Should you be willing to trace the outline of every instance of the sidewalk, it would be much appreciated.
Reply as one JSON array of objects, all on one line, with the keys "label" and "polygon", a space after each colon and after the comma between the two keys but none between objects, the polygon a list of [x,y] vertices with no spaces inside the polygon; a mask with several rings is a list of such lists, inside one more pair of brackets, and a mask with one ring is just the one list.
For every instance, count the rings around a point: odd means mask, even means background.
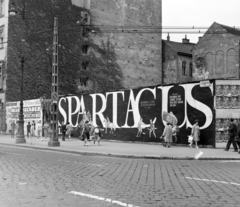
[{"label": "sidewalk", "polygon": [[77,139],[66,140],[65,142],[59,139],[60,143],[60,147],[48,147],[48,141],[50,140],[38,141],[36,137],[32,138],[26,138],[27,144],[15,144],[15,138],[13,138],[9,135],[0,135],[0,145],[20,147],[54,151],[63,152],[73,153],[82,155],[103,156],[123,157],[128,158],[158,159],[176,159],[181,160],[192,159],[196,159],[195,155],[196,156],[201,150],[202,154],[199,159],[204,160],[240,160],[240,156],[237,152],[233,152],[232,148],[228,151],[224,151],[224,147],[226,146],[226,143],[217,143],[215,148],[199,148],[201,149],[190,148],[186,146],[171,146],[170,148],[166,148],[159,144],[137,143],[115,141],[101,140],[101,146],[95,145],[91,142],[88,147],[84,146],[82,141]]}]

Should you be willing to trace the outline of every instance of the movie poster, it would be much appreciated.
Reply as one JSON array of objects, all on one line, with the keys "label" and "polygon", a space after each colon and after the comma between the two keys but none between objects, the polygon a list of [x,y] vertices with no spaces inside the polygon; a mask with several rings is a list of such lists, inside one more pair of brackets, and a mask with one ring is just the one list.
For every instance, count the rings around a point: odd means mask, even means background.
[{"label": "movie poster", "polygon": [[[93,94],[87,94],[79,96],[68,96],[59,98],[59,122],[69,123],[76,127],[87,120],[94,126],[98,126],[104,129],[103,139],[147,142],[159,142],[165,126],[167,122],[176,125],[180,128],[178,135],[178,143],[187,144],[188,137],[191,133],[191,129],[196,119],[198,118],[201,132],[201,137],[200,144],[207,145],[214,145],[213,112],[214,101],[213,88],[213,82],[210,82],[209,86],[202,87],[199,82],[195,83],[161,86],[146,87],[135,89]],[[77,131],[76,131],[75,136],[78,136]]]},{"label": "movie poster", "polygon": [[[34,121],[36,126],[35,129],[35,136],[37,133],[37,129],[38,125],[41,125],[42,127],[42,112],[40,99],[35,99],[33,100],[27,100],[23,101],[24,122],[24,131],[25,137],[27,134],[27,126],[28,122],[32,123]],[[11,123],[13,122],[17,123],[18,119],[19,121],[20,102],[20,101],[16,102],[7,102],[6,105],[6,115],[7,127],[7,131],[5,132],[10,133],[11,131]]]}]

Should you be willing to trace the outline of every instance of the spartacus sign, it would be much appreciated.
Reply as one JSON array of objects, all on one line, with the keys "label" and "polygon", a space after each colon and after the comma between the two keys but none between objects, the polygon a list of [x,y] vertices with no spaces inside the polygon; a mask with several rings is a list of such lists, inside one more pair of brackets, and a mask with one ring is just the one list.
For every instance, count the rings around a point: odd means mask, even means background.
[{"label": "spartacus sign", "polygon": [[[168,120],[175,120],[174,123],[180,127],[178,143],[186,144],[195,120],[198,119],[201,131],[201,139],[200,143],[206,145],[212,145],[214,141],[213,121],[214,117],[213,109],[214,105],[213,84],[211,81],[208,87],[200,87],[200,83],[194,83],[174,85],[148,87],[135,89],[93,94],[87,94],[79,96],[68,96],[59,98],[59,122],[69,122],[75,127],[86,118],[91,121],[93,125],[101,127],[105,130],[104,139],[136,141],[147,142],[159,142],[165,125]],[[151,133],[150,124],[151,120],[154,124],[156,137]],[[139,126],[143,131],[138,135]],[[76,131],[76,136],[78,135]]]}]

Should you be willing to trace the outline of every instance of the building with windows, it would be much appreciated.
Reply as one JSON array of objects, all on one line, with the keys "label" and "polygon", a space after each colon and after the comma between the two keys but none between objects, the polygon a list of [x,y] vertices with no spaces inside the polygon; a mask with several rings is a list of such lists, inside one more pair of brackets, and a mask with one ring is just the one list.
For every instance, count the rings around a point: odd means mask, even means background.
[{"label": "building with windows", "polygon": [[0,131],[5,131],[5,118],[6,120],[5,113],[5,93],[6,85],[4,81],[5,71],[5,67],[7,62],[6,60],[7,56],[7,52],[8,28],[8,8],[9,0],[0,0]]},{"label": "building with windows", "polygon": [[[7,47],[8,26],[8,0],[0,0],[0,103],[4,103],[5,99],[5,92],[4,94],[5,87],[3,79],[4,73],[4,67],[6,63],[7,51],[6,49]],[[2,104],[1,105],[2,107]]]},{"label": "building with windows", "polygon": [[199,57],[203,57],[205,70],[209,72],[209,79],[239,79],[240,75],[239,71],[240,69],[239,64],[240,52],[239,54],[240,48],[240,30],[214,22],[203,36],[193,48],[193,62]]},{"label": "building with windows", "polygon": [[[162,77],[161,73],[162,71],[162,40],[161,36],[162,14],[162,0],[152,0],[150,5],[148,0],[134,1],[124,1],[118,0],[114,1],[104,0],[72,0],[72,3],[77,6],[86,8],[91,10],[92,15],[91,24],[98,26],[103,33],[103,38],[109,40],[117,55],[117,61],[123,73],[123,88],[132,88],[151,85],[160,84]],[[79,81],[86,81],[86,76]],[[82,85],[86,85],[89,83],[83,82]]]},{"label": "building with windows", "polygon": [[164,84],[177,83],[187,82],[192,81],[193,71],[192,54],[192,50],[195,45],[194,43],[190,43],[189,38],[188,40],[186,36],[184,37],[186,38],[182,39],[182,43],[180,42],[176,42],[170,41],[170,37],[168,34],[167,40],[162,40],[162,50],[163,72],[163,82]]}]

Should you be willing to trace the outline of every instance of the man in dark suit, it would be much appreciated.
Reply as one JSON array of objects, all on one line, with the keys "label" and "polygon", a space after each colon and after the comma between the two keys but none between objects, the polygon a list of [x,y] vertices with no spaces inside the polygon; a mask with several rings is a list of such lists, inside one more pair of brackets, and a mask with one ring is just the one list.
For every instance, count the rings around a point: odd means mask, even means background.
[{"label": "man in dark suit", "polygon": [[62,136],[62,141],[65,141],[65,137],[67,129],[66,130],[66,126],[63,121],[61,126]]},{"label": "man in dark suit", "polygon": [[237,124],[237,141],[236,142],[239,148],[238,151],[239,155],[240,153],[240,120]]},{"label": "man in dark suit", "polygon": [[230,122],[230,124],[228,128],[229,138],[226,146],[225,151],[228,151],[231,145],[232,144],[233,144],[234,150],[236,153],[238,150],[236,143],[235,138],[237,135],[237,128],[236,124],[235,124],[233,119],[231,119]]}]

